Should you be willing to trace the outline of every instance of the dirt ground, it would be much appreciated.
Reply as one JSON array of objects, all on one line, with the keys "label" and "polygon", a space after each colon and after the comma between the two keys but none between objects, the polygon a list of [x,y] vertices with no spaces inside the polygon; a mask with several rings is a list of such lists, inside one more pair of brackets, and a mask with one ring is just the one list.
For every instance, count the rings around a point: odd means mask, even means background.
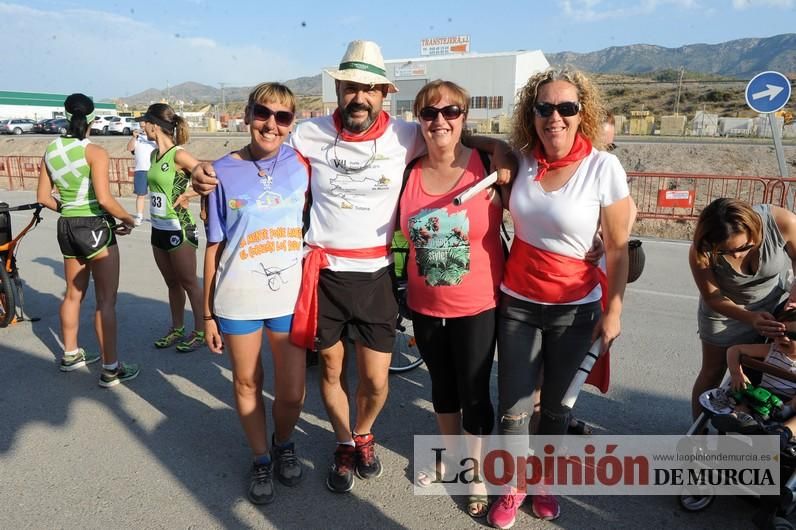
[{"label": "dirt ground", "polygon": [[[645,143],[625,141],[620,137],[617,141],[618,148],[614,151],[627,171],[662,173],[727,175],[739,176],[778,177],[779,173],[776,154],[772,142],[756,144],[728,140],[702,144],[692,143],[671,143],[653,142]],[[248,135],[220,135],[195,137],[185,146],[198,159],[213,160],[246,144]],[[644,219],[642,211],[634,229],[635,235],[661,237],[672,239],[690,239],[693,231],[693,222],[671,221]],[[20,155],[41,156],[51,138],[45,137],[24,137],[6,136],[0,138],[0,156]],[[128,138],[116,137],[92,137],[92,141],[104,146],[112,157],[122,158],[130,156],[125,149]],[[790,176],[796,179],[796,145],[785,145],[784,152]],[[0,177],[0,188],[8,184]]]}]

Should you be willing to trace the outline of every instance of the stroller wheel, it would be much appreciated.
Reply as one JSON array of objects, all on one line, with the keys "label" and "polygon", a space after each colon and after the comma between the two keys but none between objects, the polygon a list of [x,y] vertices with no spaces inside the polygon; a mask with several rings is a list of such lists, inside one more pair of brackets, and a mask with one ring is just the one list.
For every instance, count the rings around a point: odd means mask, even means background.
[{"label": "stroller wheel", "polygon": [[682,509],[689,512],[696,512],[704,510],[712,503],[715,498],[715,495],[698,495],[683,494],[677,497]]}]

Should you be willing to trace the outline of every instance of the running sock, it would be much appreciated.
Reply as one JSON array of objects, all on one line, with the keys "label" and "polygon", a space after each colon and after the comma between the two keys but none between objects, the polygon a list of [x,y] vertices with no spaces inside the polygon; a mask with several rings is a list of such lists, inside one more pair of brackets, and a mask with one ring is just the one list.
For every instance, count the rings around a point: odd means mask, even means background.
[{"label": "running sock", "polygon": [[113,371],[117,370],[119,365],[118,361],[115,362],[111,364],[107,364],[103,363],[102,367],[104,370]]},{"label": "running sock", "polygon": [[256,456],[254,459],[254,463],[258,465],[266,465],[271,463],[271,458],[269,454],[263,454],[265,455]]},{"label": "running sock", "polygon": [[337,445],[349,445],[347,446],[355,447],[356,446],[354,440],[349,440],[351,441],[341,442],[337,442]]},{"label": "running sock", "polygon": [[79,348],[77,348],[71,351],[64,351],[64,356],[72,356],[76,355],[79,351]]}]

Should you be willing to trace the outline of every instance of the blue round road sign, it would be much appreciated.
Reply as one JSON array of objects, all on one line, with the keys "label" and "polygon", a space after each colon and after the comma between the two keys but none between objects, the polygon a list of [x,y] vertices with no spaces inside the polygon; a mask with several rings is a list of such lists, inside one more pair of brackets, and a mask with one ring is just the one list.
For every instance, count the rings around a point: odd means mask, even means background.
[{"label": "blue round road sign", "polygon": [[767,71],[756,75],[751,79],[746,88],[745,93],[745,98],[748,106],[753,110],[760,113],[771,113],[780,110],[789,100],[791,93],[791,86],[790,81],[787,77],[780,73],[775,71]]}]

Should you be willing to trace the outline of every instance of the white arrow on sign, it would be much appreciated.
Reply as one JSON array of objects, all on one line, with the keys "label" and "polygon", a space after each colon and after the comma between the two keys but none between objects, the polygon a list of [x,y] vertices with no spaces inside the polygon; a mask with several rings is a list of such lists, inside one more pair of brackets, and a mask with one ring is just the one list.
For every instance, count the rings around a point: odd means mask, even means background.
[{"label": "white arrow on sign", "polygon": [[784,87],[776,85],[766,84],[767,89],[763,91],[752,94],[752,99],[757,100],[768,96],[770,102],[780,93],[784,90]]}]

